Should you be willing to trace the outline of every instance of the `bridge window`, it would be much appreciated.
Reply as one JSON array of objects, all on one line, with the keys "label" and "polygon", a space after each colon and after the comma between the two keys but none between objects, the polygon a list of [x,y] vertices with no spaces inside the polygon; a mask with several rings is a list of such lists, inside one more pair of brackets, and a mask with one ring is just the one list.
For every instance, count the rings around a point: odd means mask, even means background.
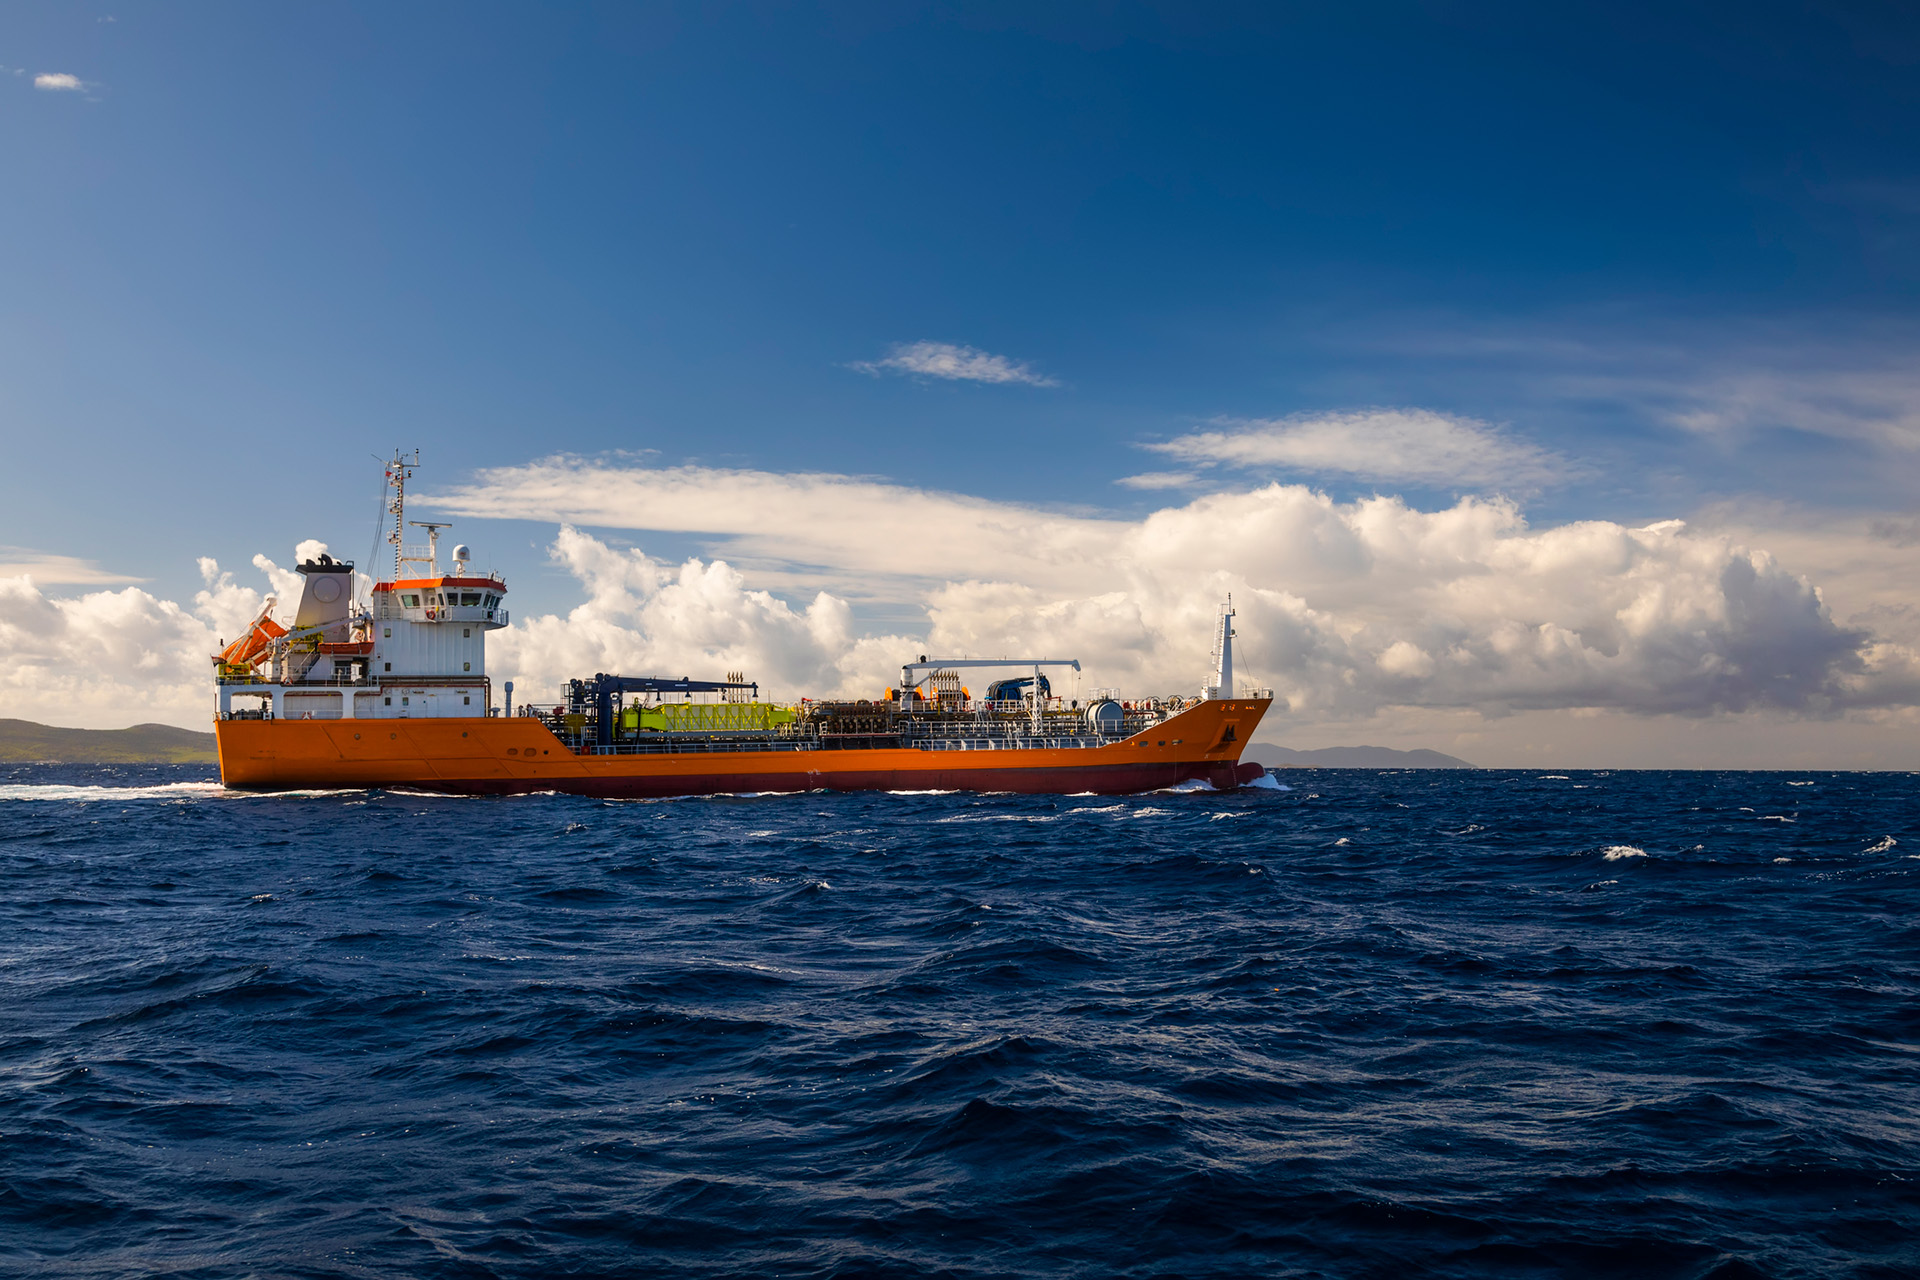
[{"label": "bridge window", "polygon": [[403,605],[406,607],[419,607],[420,603],[420,596],[416,593],[409,593],[403,596]]}]

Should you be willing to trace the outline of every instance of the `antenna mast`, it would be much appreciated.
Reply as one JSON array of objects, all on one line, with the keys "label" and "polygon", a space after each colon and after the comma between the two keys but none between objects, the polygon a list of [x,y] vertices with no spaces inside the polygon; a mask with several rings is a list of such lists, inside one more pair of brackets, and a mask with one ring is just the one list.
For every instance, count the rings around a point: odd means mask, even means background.
[{"label": "antenna mast", "polygon": [[419,464],[419,450],[415,450],[414,456],[409,462],[397,448],[393,459],[387,463],[387,482],[393,493],[387,509],[393,517],[393,530],[388,539],[394,548],[394,581],[401,579],[404,554],[403,540],[404,518],[404,485]]},{"label": "antenna mast", "polygon": [[1226,603],[1222,605],[1217,624],[1213,654],[1215,665],[1212,682],[1202,690],[1206,700],[1234,698],[1234,683],[1232,649],[1232,640],[1235,634],[1232,623],[1235,614],[1229,593]]}]

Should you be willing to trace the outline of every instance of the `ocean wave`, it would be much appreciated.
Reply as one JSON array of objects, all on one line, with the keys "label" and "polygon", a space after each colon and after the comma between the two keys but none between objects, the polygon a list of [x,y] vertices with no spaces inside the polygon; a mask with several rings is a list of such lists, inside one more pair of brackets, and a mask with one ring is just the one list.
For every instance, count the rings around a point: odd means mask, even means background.
[{"label": "ocean wave", "polygon": [[257,793],[229,791],[218,782],[183,781],[146,785],[77,784],[63,783],[0,783],[0,801],[39,802],[89,802],[146,800],[189,800],[209,798],[243,798]]},{"label": "ocean wave", "polygon": [[1920,1227],[1911,1100],[1920,1089],[1908,974],[1920,969],[1920,880],[1891,834],[1910,826],[1920,778],[1842,774],[1795,793],[1794,826],[1755,818],[1781,812],[1775,775],[1616,772],[1559,806],[1490,774],[1327,771],[1300,797],[812,794],[769,802],[629,803],[553,794],[476,807],[376,790],[333,801],[224,803],[201,772],[31,768],[7,782],[190,797],[184,804],[0,804],[7,1191],[0,1204],[8,1254],[66,1274],[475,1275],[521,1280],[558,1274],[1100,1276],[1611,1274],[1907,1274]]}]

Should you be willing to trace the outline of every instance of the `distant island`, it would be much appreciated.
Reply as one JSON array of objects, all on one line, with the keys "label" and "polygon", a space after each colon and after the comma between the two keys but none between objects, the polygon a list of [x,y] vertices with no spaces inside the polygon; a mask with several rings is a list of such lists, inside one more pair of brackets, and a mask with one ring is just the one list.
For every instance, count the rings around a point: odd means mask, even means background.
[{"label": "distant island", "polygon": [[1430,749],[1402,750],[1372,746],[1340,747],[1300,750],[1263,742],[1253,742],[1244,752],[1242,758],[1270,768],[1305,767],[1340,768],[1477,768],[1468,761]]},{"label": "distant island", "polygon": [[16,719],[0,719],[0,763],[84,763],[115,764],[150,763],[216,763],[215,736],[210,732],[198,732],[152,722],[118,730],[59,728]]}]

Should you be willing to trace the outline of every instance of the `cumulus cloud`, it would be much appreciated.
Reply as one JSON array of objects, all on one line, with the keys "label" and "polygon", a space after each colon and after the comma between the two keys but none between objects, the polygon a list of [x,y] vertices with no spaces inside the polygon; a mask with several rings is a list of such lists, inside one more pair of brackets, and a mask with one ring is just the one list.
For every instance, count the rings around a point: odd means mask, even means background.
[{"label": "cumulus cloud", "polygon": [[635,551],[620,551],[571,527],[562,527],[551,548],[551,557],[577,579],[588,599],[565,616],[535,616],[493,636],[493,668],[499,676],[517,678],[524,690],[556,693],[564,679],[605,671],[714,678],[714,674],[739,669],[769,688],[796,694],[872,696],[898,666],[908,639],[856,636],[848,603],[823,591],[799,610],[766,591],[749,589],[740,573],[724,562],[692,559],[674,566]]},{"label": "cumulus cloud", "polygon": [[1056,381],[1035,371],[1027,364],[967,346],[945,342],[922,341],[895,345],[887,356],[877,361],[852,363],[851,368],[876,375],[890,373],[997,384],[1016,383],[1042,387],[1057,386]]},{"label": "cumulus cloud", "polygon": [[[749,626],[758,669],[793,679],[879,680],[911,649],[954,656],[1065,652],[1085,659],[1093,683],[1162,691],[1198,686],[1215,605],[1230,591],[1241,614],[1242,656],[1252,676],[1275,686],[1294,716],[1364,717],[1388,706],[1470,709],[1483,714],[1570,708],[1691,715],[1754,709],[1816,714],[1911,696],[1894,676],[1904,657],[1878,648],[1865,629],[1836,624],[1815,586],[1743,540],[1669,520],[1637,528],[1597,520],[1535,531],[1512,501],[1469,498],[1430,512],[1389,496],[1343,504],[1299,484],[1209,495],[1132,521],[1076,516],[839,476],[638,468],[555,460],[487,473],[442,503],[463,514],[706,534],[729,560],[755,562],[756,571],[696,561],[675,570],[615,553],[572,531],[555,548],[588,589],[593,653],[645,655],[658,636],[695,635],[646,613],[652,600],[721,600]],[[752,576],[803,580],[822,563],[847,569],[869,595],[925,610],[925,637],[870,643],[867,658],[833,658],[855,642],[829,595],[796,612],[748,590]],[[551,659],[515,651],[529,676],[611,669],[553,648]],[[770,664],[784,645],[803,656],[781,669]],[[741,639],[728,652],[746,663],[751,646]],[[684,638],[662,652],[695,653]]]},{"label": "cumulus cloud", "polygon": [[236,638],[261,610],[269,594],[277,596],[276,617],[288,622],[298,597],[299,576],[261,555],[252,560],[271,590],[239,582],[209,557],[198,562],[204,584],[189,606],[162,599],[138,587],[95,591],[75,596],[54,595],[33,575],[0,576],[0,695],[12,716],[59,724],[107,728],[154,720],[198,727],[206,723],[212,712],[211,656],[224,641]]},{"label": "cumulus cloud", "polygon": [[1224,421],[1212,429],[1145,446],[1191,465],[1349,476],[1367,480],[1441,487],[1464,486],[1522,489],[1548,483],[1562,476],[1566,465],[1552,454],[1478,420],[1419,409],[1372,409],[1274,420]]},{"label": "cumulus cloud", "polygon": [[65,73],[43,73],[35,75],[33,84],[36,89],[48,91],[82,91],[86,86],[77,76]]},{"label": "cumulus cloud", "polygon": [[[490,671],[518,682],[519,701],[551,700],[564,679],[604,671],[679,676],[746,670],[769,694],[874,696],[910,656],[1079,656],[1087,687],[1116,684],[1136,693],[1190,691],[1202,683],[1215,607],[1230,593],[1239,612],[1241,678],[1278,691],[1277,726],[1381,724],[1383,714],[1449,724],[1572,711],[1596,717],[1910,715],[1920,703],[1920,620],[1906,614],[1909,575],[1846,566],[1904,554],[1861,522],[1846,544],[1802,531],[1792,560],[1832,566],[1849,595],[1840,619],[1817,588],[1727,517],[1718,528],[1667,520],[1637,527],[1595,520],[1536,530],[1513,500],[1467,497],[1429,511],[1392,496],[1343,503],[1303,485],[1278,483],[1180,501],[1133,520],[1068,514],[844,476],[642,467],[561,459],[493,471],[437,503],[465,514],[553,521],[552,558],[579,583],[582,602],[568,612],[521,618],[493,638]],[[271,588],[290,612],[299,580],[262,555],[248,583],[203,560],[203,589],[184,607],[134,587],[57,598],[29,577],[0,579],[0,692],[19,715],[68,723],[202,722],[210,703],[207,655],[247,624]],[[707,553],[671,563],[584,532],[581,525],[693,533],[711,540]],[[857,582],[866,599],[924,623],[877,635],[859,624],[855,596],[827,581]]]}]

